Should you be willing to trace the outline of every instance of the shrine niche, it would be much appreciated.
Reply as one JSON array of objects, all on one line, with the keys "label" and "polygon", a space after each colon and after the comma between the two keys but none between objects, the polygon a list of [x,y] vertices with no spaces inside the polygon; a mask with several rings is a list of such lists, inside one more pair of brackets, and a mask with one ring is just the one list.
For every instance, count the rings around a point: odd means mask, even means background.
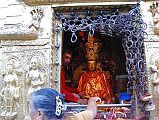
[{"label": "shrine niche", "polygon": [[[147,37],[147,33],[144,31],[147,26],[142,20],[139,7],[140,5],[138,2],[136,5],[118,6],[103,6],[105,7],[95,6],[83,7],[79,10],[79,6],[75,6],[71,9],[63,7],[55,8],[54,9],[55,18],[53,19],[55,36],[55,40],[54,42],[56,54],[54,59],[54,63],[55,75],[58,75],[60,61],[57,54],[59,54],[59,50],[68,49],[68,48],[73,52],[72,66],[67,68],[68,72],[68,77],[73,80],[67,84],[73,87],[78,87],[79,81],[81,74],[87,72],[87,52],[86,45],[89,40],[89,34],[95,38],[98,38],[94,41],[98,41],[102,46],[100,51],[98,60],[98,64],[96,66],[96,70],[103,72],[108,80],[108,82],[113,90],[113,95],[118,95],[115,86],[117,86],[116,76],[121,75],[128,76],[124,79],[127,79],[127,86],[125,86],[126,92],[131,95],[134,99],[138,100],[138,103],[134,103],[132,99],[132,109],[135,113],[135,106],[139,106],[140,112],[145,115],[139,116],[146,119],[149,115],[149,111],[153,109],[153,107],[147,98],[148,93],[147,82],[146,69],[146,65],[144,55],[144,49],[143,40]],[[59,79],[54,79],[53,84],[56,86],[60,85],[58,84]],[[118,103],[118,97],[116,97],[115,103]],[[107,106],[111,107],[111,104]],[[60,35],[62,36],[60,40]],[[87,11],[85,10],[87,7]],[[81,32],[83,35],[82,37]],[[95,45],[95,43],[92,44]]]}]

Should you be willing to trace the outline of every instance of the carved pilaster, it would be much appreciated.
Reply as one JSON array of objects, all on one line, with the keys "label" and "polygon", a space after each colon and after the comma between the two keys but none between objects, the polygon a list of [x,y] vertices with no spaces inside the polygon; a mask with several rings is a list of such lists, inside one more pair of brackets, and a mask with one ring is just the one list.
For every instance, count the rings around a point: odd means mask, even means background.
[{"label": "carved pilaster", "polygon": [[159,56],[158,58],[159,54],[159,46],[158,48],[159,43],[156,41],[152,42],[153,41],[149,42],[146,42],[145,45],[147,62],[148,76],[148,85],[149,91],[152,95],[152,97],[153,95],[152,100],[155,105],[155,109],[152,111],[151,112],[151,116],[150,120],[155,120],[153,119],[157,120],[159,118],[158,114],[159,116],[159,102],[158,98],[159,100],[159,95],[158,90],[159,86],[157,80],[158,82],[158,69],[159,69],[158,67],[159,63],[158,65]]},{"label": "carved pilaster", "polygon": [[[52,86],[55,90],[60,91],[60,73],[61,69],[60,71],[61,67],[61,57],[62,41],[62,34],[61,27],[62,29],[62,24],[59,19],[56,19],[54,15],[52,20],[53,26],[53,30],[52,41],[51,48],[52,54],[50,55],[52,55],[51,59],[53,67],[52,65],[52,67],[51,74],[52,72],[51,76]],[[55,12],[53,9],[54,12],[52,13],[55,15],[54,11]]]},{"label": "carved pilaster", "polygon": [[[53,74],[54,69],[53,71],[54,67],[53,69],[54,65],[54,48],[55,40],[55,36],[54,29],[52,29],[52,34],[51,47],[51,56],[50,60],[51,58],[50,62],[51,61],[50,65],[51,63],[50,72],[50,78],[51,86],[53,89],[55,85],[53,79],[54,72]],[[54,26],[55,22],[54,16],[52,18],[52,28],[56,27]],[[52,10],[53,14],[54,15],[54,10]]]}]

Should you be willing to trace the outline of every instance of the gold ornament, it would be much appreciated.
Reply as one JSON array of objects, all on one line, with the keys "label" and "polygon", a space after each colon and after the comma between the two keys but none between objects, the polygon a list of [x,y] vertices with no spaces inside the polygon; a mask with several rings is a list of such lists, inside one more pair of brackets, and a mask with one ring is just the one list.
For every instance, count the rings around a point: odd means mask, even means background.
[{"label": "gold ornament", "polygon": [[99,53],[101,47],[101,43],[99,41],[95,41],[95,38],[89,34],[88,35],[88,41],[85,45],[86,53],[86,57],[88,61],[96,61],[98,59],[99,55],[98,53]]}]

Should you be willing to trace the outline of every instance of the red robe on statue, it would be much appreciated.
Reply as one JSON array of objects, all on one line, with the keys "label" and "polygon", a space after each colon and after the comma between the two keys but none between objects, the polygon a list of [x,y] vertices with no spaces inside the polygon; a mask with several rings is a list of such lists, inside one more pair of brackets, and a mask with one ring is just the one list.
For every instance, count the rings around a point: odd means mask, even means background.
[{"label": "red robe on statue", "polygon": [[82,98],[86,98],[89,99],[89,98],[97,96],[104,100],[107,103],[112,103],[113,101],[113,93],[112,89],[109,84],[107,79],[106,78],[105,74],[102,72],[96,71],[92,71],[94,72],[85,72],[82,74],[81,75],[78,86],[77,90],[78,90],[80,95],[81,95]]}]

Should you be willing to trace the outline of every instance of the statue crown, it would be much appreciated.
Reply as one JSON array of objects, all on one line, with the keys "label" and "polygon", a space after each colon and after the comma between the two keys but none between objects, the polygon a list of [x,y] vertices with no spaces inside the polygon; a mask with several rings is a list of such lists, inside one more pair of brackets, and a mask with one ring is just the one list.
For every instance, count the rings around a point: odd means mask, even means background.
[{"label": "statue crown", "polygon": [[85,43],[86,55],[86,57],[89,62],[91,60],[96,61],[98,59],[99,55],[98,53],[99,53],[101,47],[101,43],[98,42],[100,41],[95,41],[94,37],[89,34],[88,35],[88,41],[89,42]]}]

